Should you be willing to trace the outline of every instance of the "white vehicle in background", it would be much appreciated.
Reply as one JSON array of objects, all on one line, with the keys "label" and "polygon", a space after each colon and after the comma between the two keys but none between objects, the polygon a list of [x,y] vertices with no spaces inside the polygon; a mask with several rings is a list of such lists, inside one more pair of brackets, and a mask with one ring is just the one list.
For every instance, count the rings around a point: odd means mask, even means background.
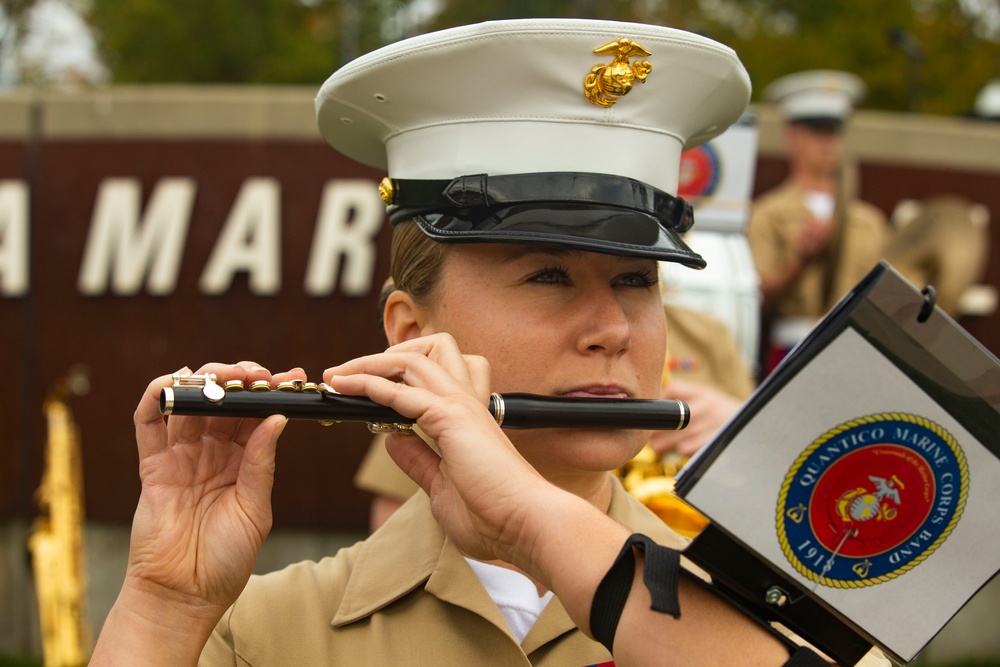
[{"label": "white vehicle in background", "polygon": [[757,156],[758,130],[755,115],[749,112],[723,134],[708,142],[682,153],[678,194],[694,206],[695,226],[684,238],[689,246],[704,257],[708,264],[706,269],[697,272],[661,262],[664,300],[696,310],[707,311],[726,324],[735,336],[749,368],[757,370],[760,334],[760,304],[759,281],[745,234],[751,204]]}]

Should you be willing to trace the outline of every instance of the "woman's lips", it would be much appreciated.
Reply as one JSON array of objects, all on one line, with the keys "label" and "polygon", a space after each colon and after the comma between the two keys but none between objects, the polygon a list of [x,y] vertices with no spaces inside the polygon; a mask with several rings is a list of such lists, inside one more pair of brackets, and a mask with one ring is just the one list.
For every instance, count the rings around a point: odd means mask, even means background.
[{"label": "woman's lips", "polygon": [[560,394],[563,396],[570,397],[593,398],[614,398],[625,399],[629,398],[630,394],[627,390],[619,386],[589,386],[571,390]]}]

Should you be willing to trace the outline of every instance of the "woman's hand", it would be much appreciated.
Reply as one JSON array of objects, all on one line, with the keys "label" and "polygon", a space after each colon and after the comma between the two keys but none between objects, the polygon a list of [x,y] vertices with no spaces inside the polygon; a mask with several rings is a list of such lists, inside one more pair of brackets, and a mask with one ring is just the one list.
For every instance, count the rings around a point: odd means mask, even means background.
[{"label": "woman's hand", "polygon": [[[383,353],[347,362],[324,372],[324,380],[340,393],[366,396],[413,419],[438,446],[440,456],[417,437],[396,434],[387,437],[387,447],[395,462],[428,493],[434,515],[454,544],[467,555],[483,560],[499,559],[516,566],[556,593],[575,624],[588,634],[593,594],[631,532],[583,499],[548,483],[520,456],[486,409],[489,386],[489,367],[484,359],[461,355],[454,340],[446,334],[437,334],[397,344]],[[657,664],[665,654],[677,655],[677,664],[782,664],[784,647],[735,609],[683,579],[680,583],[682,621],[650,610],[650,596],[642,581],[643,565],[640,557],[615,642],[615,661],[621,665]],[[722,647],[706,653],[706,646]]]},{"label": "woman's hand", "polygon": [[795,238],[795,244],[800,257],[807,262],[811,262],[822,254],[827,248],[830,242],[835,225],[830,220],[824,220],[809,216],[802,224]]},{"label": "woman's hand", "polygon": [[[270,498],[273,480],[276,442],[287,420],[279,415],[262,420],[215,417],[170,416],[166,421],[158,410],[160,391],[171,384],[171,376],[162,376],[149,384],[134,414],[142,489],[132,528],[128,567],[122,591],[105,627],[92,664],[111,664],[120,655],[146,655],[152,663],[168,660],[177,665],[196,657],[215,624],[243,590],[271,524]],[[301,368],[275,375],[249,361],[234,365],[208,364],[197,373],[215,373],[219,382],[236,379],[245,381],[268,380],[273,387],[280,381],[306,378]]]},{"label": "woman's hand", "polygon": [[691,412],[691,421],[685,429],[677,431],[655,431],[650,440],[650,446],[659,454],[673,452],[689,457],[705,445],[742,405],[738,399],[722,391],[701,383],[680,379],[671,379],[663,391],[662,398],[682,400],[687,403]]},{"label": "woman's hand", "polygon": [[487,409],[490,391],[490,368],[483,357],[463,355],[449,334],[432,334],[390,347],[386,352],[349,361],[324,372],[324,380],[340,393],[365,396],[416,420],[421,429],[436,443],[441,456],[416,437],[395,434],[387,438],[387,448],[394,461],[429,494],[435,517],[458,547],[467,555],[484,560],[501,559],[524,567],[531,544],[525,544],[523,528],[531,523],[530,514],[539,510],[525,499],[547,491],[550,485],[518,454]]}]

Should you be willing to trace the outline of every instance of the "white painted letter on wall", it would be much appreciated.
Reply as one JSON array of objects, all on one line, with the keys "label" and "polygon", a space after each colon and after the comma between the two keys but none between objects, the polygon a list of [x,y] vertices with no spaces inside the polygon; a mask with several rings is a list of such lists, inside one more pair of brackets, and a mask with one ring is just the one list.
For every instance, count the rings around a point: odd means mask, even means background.
[{"label": "white painted letter on wall", "polygon": [[248,271],[250,292],[257,295],[271,295],[280,291],[280,186],[277,180],[270,178],[251,178],[246,181],[240,191],[200,280],[200,288],[204,293],[212,295],[222,294],[229,288],[236,273],[240,271]]},{"label": "white painted letter on wall", "polygon": [[326,296],[334,291],[341,258],[343,256],[342,293],[351,296],[363,296],[371,291],[377,250],[375,238],[385,219],[385,207],[378,194],[377,184],[369,180],[353,179],[332,181],[325,185],[305,278],[305,292],[312,296]]},{"label": "white painted letter on wall", "polygon": [[25,181],[15,180],[0,180],[0,295],[7,297],[21,297],[28,293],[29,286],[29,236],[28,189]]},{"label": "white painted letter on wall", "polygon": [[156,184],[140,224],[141,186],[136,178],[112,178],[103,180],[100,186],[78,280],[78,288],[84,295],[99,295],[107,291],[109,275],[113,294],[133,295],[139,292],[147,275],[147,290],[153,295],[168,295],[175,289],[196,189],[195,181],[187,178],[163,178]]}]

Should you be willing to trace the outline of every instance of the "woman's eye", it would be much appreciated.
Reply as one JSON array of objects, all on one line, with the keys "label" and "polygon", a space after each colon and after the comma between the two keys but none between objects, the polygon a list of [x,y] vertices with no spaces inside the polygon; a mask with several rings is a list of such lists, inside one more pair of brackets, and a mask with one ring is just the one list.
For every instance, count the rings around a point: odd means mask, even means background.
[{"label": "woman's eye", "polygon": [[529,276],[528,282],[546,284],[567,284],[569,281],[569,275],[567,271],[563,269],[555,267],[548,267]]},{"label": "woman's eye", "polygon": [[658,284],[658,274],[654,271],[644,271],[634,273],[626,274],[619,279],[618,283],[622,285],[632,287],[648,288]]}]

